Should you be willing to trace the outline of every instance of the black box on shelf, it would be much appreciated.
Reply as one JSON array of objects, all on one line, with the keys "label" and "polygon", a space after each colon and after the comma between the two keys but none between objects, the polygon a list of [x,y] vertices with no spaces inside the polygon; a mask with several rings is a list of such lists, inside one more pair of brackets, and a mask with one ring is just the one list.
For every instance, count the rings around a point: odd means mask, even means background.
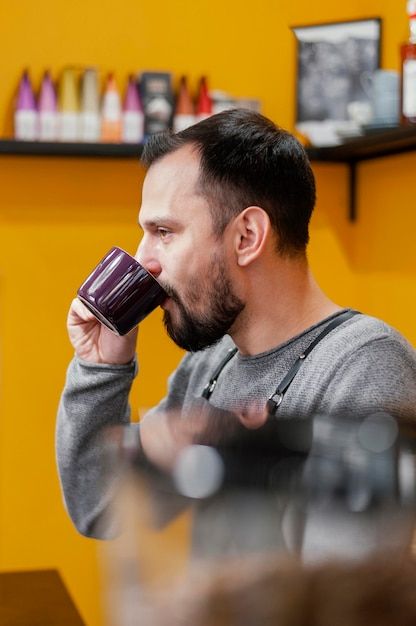
[{"label": "black box on shelf", "polygon": [[144,131],[145,137],[157,133],[165,131],[171,128],[173,115],[174,101],[172,87],[172,77],[170,73],[162,72],[143,72],[140,76],[140,91],[144,115]]}]

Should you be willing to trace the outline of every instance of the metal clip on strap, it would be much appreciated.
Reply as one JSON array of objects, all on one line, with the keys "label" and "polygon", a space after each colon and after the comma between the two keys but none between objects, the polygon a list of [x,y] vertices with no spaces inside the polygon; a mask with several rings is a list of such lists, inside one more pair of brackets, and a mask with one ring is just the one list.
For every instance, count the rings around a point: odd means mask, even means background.
[{"label": "metal clip on strap", "polygon": [[237,348],[232,348],[228,350],[228,351],[224,359],[223,359],[205,387],[202,393],[202,397],[208,400],[215,388],[219,376],[226,365],[233,357],[237,353]]},{"label": "metal clip on strap", "polygon": [[321,340],[334,329],[360,312],[351,309],[340,314],[331,322],[324,329],[311,343],[308,347],[297,359],[294,364],[273,393],[266,402],[267,413],[270,415],[276,415],[277,410],[280,405],[287,390],[300,368],[305,359]]}]

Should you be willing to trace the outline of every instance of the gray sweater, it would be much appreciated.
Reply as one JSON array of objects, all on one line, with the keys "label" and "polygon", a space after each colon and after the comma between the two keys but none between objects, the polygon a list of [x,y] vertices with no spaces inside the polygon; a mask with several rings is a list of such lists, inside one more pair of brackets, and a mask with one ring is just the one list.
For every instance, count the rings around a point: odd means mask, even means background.
[{"label": "gray sweater", "polygon": [[[365,315],[357,315],[332,331],[317,345],[303,363],[278,409],[278,418],[303,417],[307,418],[317,414],[331,417],[338,414],[362,418],[381,410],[399,418],[416,418],[416,351],[399,333],[381,321]],[[106,537],[110,531],[99,525],[113,497],[111,476],[107,475],[103,451],[97,436],[105,426],[129,423],[128,394],[137,369],[136,365],[96,365],[74,358],[69,367],[64,391],[60,402],[57,427],[57,456],[61,482],[67,509],[78,530],[87,536]],[[298,357],[331,320],[333,315],[271,350],[254,356],[235,355],[222,371],[210,400],[212,406],[231,411],[242,408],[253,401],[265,403]],[[200,399],[203,389],[229,348],[234,345],[229,336],[225,336],[217,345],[203,351],[187,354],[169,380],[167,396],[150,413],[158,410],[181,409],[184,417]]]}]

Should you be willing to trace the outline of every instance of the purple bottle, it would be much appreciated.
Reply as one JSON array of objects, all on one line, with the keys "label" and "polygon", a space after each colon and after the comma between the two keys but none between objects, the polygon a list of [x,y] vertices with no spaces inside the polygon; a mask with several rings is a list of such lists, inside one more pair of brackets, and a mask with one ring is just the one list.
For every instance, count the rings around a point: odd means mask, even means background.
[{"label": "purple bottle", "polygon": [[20,81],[19,85],[14,118],[14,135],[17,140],[32,141],[38,139],[38,116],[35,99],[28,71],[29,70],[25,70]]},{"label": "purple bottle", "polygon": [[155,278],[133,257],[118,247],[113,247],[106,255],[79,288],[77,293],[78,297],[91,312],[96,316],[98,320],[118,335],[125,335],[135,327],[151,312],[167,298],[167,294]]}]

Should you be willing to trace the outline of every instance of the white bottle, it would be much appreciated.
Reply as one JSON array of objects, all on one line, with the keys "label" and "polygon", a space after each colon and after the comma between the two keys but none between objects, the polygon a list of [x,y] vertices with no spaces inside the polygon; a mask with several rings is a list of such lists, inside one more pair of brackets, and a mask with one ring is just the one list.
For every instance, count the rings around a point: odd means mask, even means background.
[{"label": "white bottle", "polygon": [[97,71],[93,68],[89,68],[85,70],[82,81],[81,92],[80,132],[80,140],[84,142],[89,142],[94,143],[99,141],[101,129],[98,80]]},{"label": "white bottle", "polygon": [[38,116],[35,110],[19,110],[15,112],[14,121],[14,135],[17,140],[28,141],[34,141],[38,139]]}]

